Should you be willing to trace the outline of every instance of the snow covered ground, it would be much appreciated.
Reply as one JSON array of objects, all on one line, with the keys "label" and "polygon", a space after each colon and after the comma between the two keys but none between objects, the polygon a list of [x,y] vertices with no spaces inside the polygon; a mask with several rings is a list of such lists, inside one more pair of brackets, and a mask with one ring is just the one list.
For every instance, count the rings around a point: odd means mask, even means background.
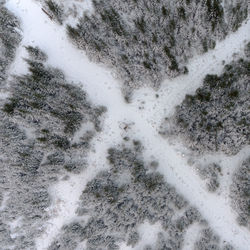
[{"label": "snow covered ground", "polygon": [[[223,68],[222,61],[229,63],[235,53],[241,53],[246,41],[250,39],[250,21],[244,23],[238,31],[217,44],[214,50],[202,55],[198,55],[191,60],[188,66],[190,74],[171,80],[165,80],[160,89],[156,92],[148,88],[138,90],[134,93],[131,105],[125,102],[121,92],[121,84],[108,69],[90,62],[84,53],[76,49],[68,40],[65,32],[65,28],[54,23],[43,13],[40,4],[31,0],[9,0],[6,5],[21,21],[23,40],[17,54],[17,58],[11,67],[11,72],[17,74],[26,72],[22,59],[25,55],[24,45],[37,45],[49,55],[48,63],[63,70],[68,80],[78,83],[88,94],[92,102],[98,105],[103,105],[107,107],[103,130],[95,137],[92,150],[88,158],[88,168],[78,175],[71,175],[67,181],[63,179],[49,190],[53,198],[53,203],[49,210],[51,217],[45,232],[37,241],[37,249],[46,249],[58,233],[63,224],[70,221],[74,217],[79,197],[87,182],[96,175],[98,171],[107,168],[106,155],[107,149],[112,146],[119,145],[124,134],[128,134],[141,141],[145,148],[145,160],[152,160],[152,156],[159,161],[159,170],[170,184],[174,185],[179,192],[194,206],[198,208],[204,218],[208,221],[212,228],[220,237],[233,245],[236,249],[245,250],[249,249],[250,243],[249,232],[244,228],[237,225],[235,221],[236,216],[230,207],[228,195],[228,185],[223,182],[220,195],[208,193],[204,183],[197,174],[196,170],[188,165],[189,151],[178,144],[173,145],[159,135],[158,130],[163,117],[171,115],[174,111],[174,107],[182,101],[186,94],[192,94],[202,84],[202,80],[206,74],[220,73]],[[237,155],[231,158],[224,155],[218,156],[224,164],[232,162],[228,165],[239,164],[250,149],[248,146]],[[139,231],[147,238],[147,231],[154,231],[157,226],[145,223],[145,230],[142,226]],[[120,125],[124,122],[133,123],[127,131]],[[128,249],[124,246],[120,249]],[[159,97],[155,98],[157,93]]]}]

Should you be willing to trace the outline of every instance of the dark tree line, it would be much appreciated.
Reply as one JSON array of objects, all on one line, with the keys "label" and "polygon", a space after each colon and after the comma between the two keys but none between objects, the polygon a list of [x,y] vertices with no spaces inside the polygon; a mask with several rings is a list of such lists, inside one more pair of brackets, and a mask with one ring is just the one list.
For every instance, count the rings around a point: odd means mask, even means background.
[{"label": "dark tree line", "polygon": [[20,29],[19,22],[16,17],[5,8],[0,1],[0,86],[1,86],[8,76],[7,71],[10,65],[13,61],[15,57],[16,49],[18,46],[21,40],[21,36],[18,31],[19,27]]},{"label": "dark tree line", "polygon": [[233,208],[237,211],[238,215],[238,216],[237,220],[240,225],[245,226],[250,230],[250,157],[248,157],[242,164],[242,165],[238,167],[234,174],[233,178],[233,182],[231,186],[231,195]]}]

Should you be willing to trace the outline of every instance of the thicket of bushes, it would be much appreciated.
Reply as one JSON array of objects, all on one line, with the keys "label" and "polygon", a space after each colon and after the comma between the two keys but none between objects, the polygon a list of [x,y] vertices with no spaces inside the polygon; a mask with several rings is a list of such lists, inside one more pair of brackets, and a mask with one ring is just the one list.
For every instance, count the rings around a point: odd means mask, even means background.
[{"label": "thicket of bushes", "polygon": [[182,73],[187,73],[188,71],[185,65],[188,59],[196,52],[205,52],[209,49],[214,48],[216,40],[224,38],[227,33],[227,26],[224,20],[224,11],[219,1],[215,0],[199,1],[145,1],[141,0],[137,1],[105,1],[102,0],[93,2],[95,12],[91,15],[86,14],[80,19],[76,27],[68,26],[68,33],[70,38],[76,43],[79,48],[84,49],[91,58],[105,63],[114,68],[122,80],[127,91],[131,88],[137,87],[143,84],[147,84],[157,88],[163,78],[167,76],[174,77]]},{"label": "thicket of bushes", "polygon": [[[245,145],[250,144],[250,129],[249,131],[250,122],[249,108],[250,102],[249,96],[250,90],[249,80],[250,70],[250,64],[249,57],[244,58],[225,66],[224,71],[221,75],[207,75],[203,82],[203,86],[197,89],[195,95],[187,95],[181,105],[177,106],[176,111],[172,119],[168,119],[163,125],[162,134],[169,135],[179,135],[184,138],[190,148],[199,152],[210,151],[223,151],[229,154],[235,154]],[[249,48],[249,43],[246,48],[246,55]]]},{"label": "thicket of bushes", "polygon": [[[26,47],[31,57],[25,61],[29,64],[29,74],[14,77],[10,82],[10,97],[6,100],[2,100],[0,104],[0,150],[1,154],[0,163],[1,167],[0,176],[0,204],[3,196],[9,197],[0,213],[0,230],[5,233],[0,233],[0,248],[9,249],[14,246],[18,249],[35,249],[35,240],[41,233],[48,218],[47,208],[51,205],[51,199],[47,189],[62,176],[67,175],[68,172],[79,173],[86,165],[86,155],[90,147],[91,139],[101,128],[101,116],[105,108],[97,107],[90,103],[85,92],[65,80],[64,74],[59,70],[46,65],[47,55],[36,47]],[[93,129],[85,132],[79,136],[76,141],[73,140],[75,133],[84,123],[93,123]],[[8,224],[20,218],[20,226],[15,229],[15,238],[8,225]]]},{"label": "thicket of bushes", "polygon": [[[188,73],[186,66],[187,60],[195,53],[202,53],[214,48],[217,40],[224,38],[229,32],[237,30],[241,24],[247,17],[247,7],[242,2],[227,4],[223,8],[220,1],[216,0],[196,1],[166,1],[162,0],[152,1],[136,0],[138,1],[107,1],[99,0],[93,2],[94,10],[94,14],[86,14],[80,19],[76,27],[68,26],[68,32],[69,36],[79,48],[85,50],[91,59],[104,63],[113,68],[119,77],[124,83],[124,92],[129,95],[132,89],[146,84],[157,88],[164,77],[174,77],[183,73]],[[234,13],[237,8],[237,14],[231,14]]]},{"label": "thicket of bushes", "polygon": [[[49,248],[50,250],[61,249],[75,249],[79,243],[86,241],[86,249],[119,249],[118,246],[121,242],[126,242],[126,244],[136,248],[136,244],[141,240],[140,235],[137,230],[138,226],[147,221],[153,224],[159,222],[162,227],[162,231],[157,237],[156,242],[152,243],[152,248],[147,245],[147,249],[182,249],[185,235],[190,225],[196,223],[200,224],[201,229],[204,228],[204,223],[198,210],[188,204],[186,200],[170,185],[165,181],[162,175],[155,171],[149,171],[150,167],[142,159],[141,148],[131,147],[110,148],[108,152],[108,158],[110,165],[110,169],[98,173],[95,178],[88,182],[80,198],[80,204],[77,211],[77,216],[73,219],[71,223],[65,225],[56,239]],[[216,246],[221,250],[219,237]],[[86,216],[87,220],[82,220],[81,216]],[[205,222],[205,227],[208,227]]]}]

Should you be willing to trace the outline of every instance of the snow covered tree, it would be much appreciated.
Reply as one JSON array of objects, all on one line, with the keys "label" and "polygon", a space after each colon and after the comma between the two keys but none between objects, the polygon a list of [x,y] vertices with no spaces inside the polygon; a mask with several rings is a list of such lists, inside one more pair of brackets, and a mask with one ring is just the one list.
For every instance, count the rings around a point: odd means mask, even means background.
[{"label": "snow covered tree", "polygon": [[[68,35],[79,48],[85,50],[91,59],[105,64],[113,68],[124,84],[124,92],[128,94],[134,89],[143,85],[148,85],[157,88],[164,77],[175,77],[180,74],[188,72],[186,65],[188,59],[192,57],[194,53],[202,53],[214,48],[217,40],[223,39],[227,34],[231,32],[231,25],[227,18],[231,11],[223,8],[220,0],[192,1],[168,1],[162,0],[154,1],[134,0],[126,1],[111,1],[98,0],[93,1],[94,13],[90,14],[86,14],[80,19],[76,27],[68,26]],[[237,22],[237,29],[246,17],[244,14]]]},{"label": "snow covered tree", "polygon": [[249,123],[250,119],[248,109],[250,104],[249,101],[249,67],[249,57],[247,57],[248,45],[246,46],[246,58],[234,61],[224,67],[224,72],[220,75],[207,75],[203,82],[203,86],[197,89],[195,95],[187,95],[182,103],[176,109],[175,115],[163,123],[161,133],[167,136],[180,136],[190,148],[198,152],[211,151],[209,152],[222,151],[229,154],[235,154],[245,145],[250,144],[249,137],[250,139]]},{"label": "snow covered tree", "polygon": [[[1,167],[0,178],[0,206],[4,196],[8,196],[0,214],[0,242],[8,249],[14,246],[18,249],[35,249],[35,240],[41,233],[45,222],[49,219],[48,208],[51,204],[51,198],[47,189],[69,172],[78,173],[86,166],[86,155],[89,149],[92,138],[101,128],[101,115],[105,111],[105,107],[96,107],[89,101],[86,93],[80,88],[66,81],[62,71],[47,65],[47,55],[38,48],[27,46],[30,58],[26,60],[30,71],[26,74],[13,77],[10,81],[10,97],[6,100],[0,100],[0,148],[1,154],[0,163]],[[76,132],[86,123],[92,123],[94,128],[80,134],[76,141],[73,140]],[[16,229],[16,237],[12,237],[9,224],[21,218],[21,226]]]}]

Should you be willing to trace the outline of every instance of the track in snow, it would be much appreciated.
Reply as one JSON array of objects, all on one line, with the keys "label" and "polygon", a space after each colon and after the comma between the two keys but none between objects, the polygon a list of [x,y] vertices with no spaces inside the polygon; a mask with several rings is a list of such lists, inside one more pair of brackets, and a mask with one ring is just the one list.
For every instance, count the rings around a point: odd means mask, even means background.
[{"label": "track in snow", "polygon": [[[220,73],[223,67],[221,63],[223,59],[227,64],[232,58],[233,54],[241,50],[246,39],[250,39],[250,21],[244,24],[238,31],[219,43],[214,50],[190,60],[188,75],[179,77],[173,80],[165,80],[158,92],[159,98],[155,99],[155,92],[147,88],[135,92],[132,105],[125,103],[120,90],[121,85],[108,70],[89,61],[84,53],[76,49],[67,39],[65,29],[51,22],[41,10],[41,6],[31,0],[20,1],[10,0],[6,6],[19,17],[22,23],[23,37],[22,45],[37,45],[49,55],[48,63],[63,70],[68,79],[80,84],[88,94],[93,103],[106,106],[108,109],[103,130],[93,141],[94,149],[89,156],[89,167],[79,175],[72,175],[68,181],[63,180],[50,189],[55,201],[49,211],[53,215],[47,225],[46,232],[37,241],[37,249],[46,249],[59,232],[62,225],[75,217],[75,211],[80,194],[87,182],[100,170],[109,167],[106,163],[106,152],[109,147],[120,143],[122,131],[119,126],[123,121],[134,122],[131,132],[135,138],[141,140],[145,148],[145,159],[153,154],[160,164],[159,170],[170,184],[174,185],[179,192],[193,205],[197,207],[203,216],[211,225],[215,232],[238,249],[246,250],[250,244],[249,232],[245,229],[238,226],[235,221],[235,217],[225,197],[217,196],[207,192],[204,184],[197,175],[195,171],[187,166],[187,160],[178,150],[159,135],[157,130],[164,116],[172,114],[175,106],[181,102],[187,93],[193,93],[202,83],[203,77],[208,73]],[[19,59],[12,65],[12,69],[16,74],[23,73],[21,65],[22,61]],[[24,49],[20,47],[19,53],[22,54]],[[138,109],[141,104],[144,109]]]}]

